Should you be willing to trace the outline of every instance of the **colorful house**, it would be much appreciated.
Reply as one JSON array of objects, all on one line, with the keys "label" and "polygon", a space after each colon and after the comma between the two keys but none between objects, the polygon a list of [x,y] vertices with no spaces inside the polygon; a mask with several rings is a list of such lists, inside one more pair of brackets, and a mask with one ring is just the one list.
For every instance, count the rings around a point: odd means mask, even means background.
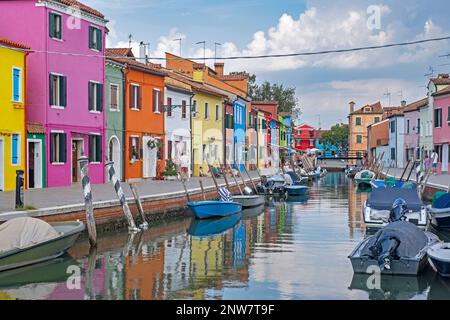
[{"label": "colorful house", "polygon": [[306,124],[302,124],[294,129],[295,149],[302,152],[305,152],[311,149],[315,149],[316,147],[317,136],[317,132],[315,128],[311,126]]},{"label": "colorful house", "polygon": [[428,98],[424,98],[407,105],[403,111],[405,119],[405,135],[404,137],[406,161],[410,160],[419,159],[421,158],[420,145],[419,147],[420,124],[420,108],[424,107],[428,105]]},{"label": "colorful house", "polygon": [[[349,150],[361,156],[368,151],[367,127],[372,124],[381,121],[383,117],[383,109],[380,102],[375,103],[370,105],[366,105],[356,110],[355,109],[355,102],[351,101],[350,103],[350,112],[348,117],[349,121]],[[351,159],[350,163],[355,163],[355,161]]]},{"label": "colorful house", "polygon": [[[260,167],[265,168],[272,166],[276,166],[279,162],[279,141],[278,108],[278,102],[274,101],[252,101],[252,108],[262,112],[263,120],[261,121],[262,125],[262,129],[264,138],[264,150],[262,153],[262,162],[260,162]],[[261,158],[261,152],[260,155]]]},{"label": "colorful house", "polygon": [[248,117],[246,133],[247,158],[247,165],[250,170],[255,170],[258,166],[258,125],[257,127],[258,119],[258,111],[250,107],[250,111],[248,113]]},{"label": "colorful house", "polygon": [[257,113],[257,130],[258,152],[258,162],[257,166],[260,170],[266,168],[267,162],[269,155],[269,141],[266,118],[270,116],[269,113],[262,110],[257,109],[254,107]]},{"label": "colorful house", "polygon": [[[78,160],[84,153],[89,159],[89,172],[92,183],[103,183],[105,175],[103,150],[105,142],[104,136],[105,118],[103,93],[105,77],[105,49],[104,51],[106,21],[103,14],[77,1],[57,0],[49,1],[26,0],[22,1],[2,1],[2,9],[0,13],[0,29],[4,35],[14,41],[27,43],[35,53],[30,54],[27,63],[27,87],[32,89],[27,92],[27,122],[38,123],[44,125],[46,136],[46,183],[48,187],[68,186],[75,182],[80,182],[81,178]],[[35,152],[34,162],[39,163],[43,160],[44,153]],[[64,55],[57,52],[73,52],[79,55]]]},{"label": "colorful house", "polygon": [[290,156],[292,152],[292,127],[293,125],[291,113],[283,112],[279,114],[282,117],[284,125],[283,124],[284,132],[284,137],[285,137],[283,142],[287,151],[287,155]]},{"label": "colorful house", "polygon": [[46,148],[45,129],[43,125],[39,123],[28,122],[26,125],[27,135],[27,154],[26,177],[26,184],[28,189],[45,188],[46,186]]},{"label": "colorful house", "polygon": [[450,146],[450,86],[433,94],[434,101],[433,108],[434,117],[433,130],[433,138],[434,150],[438,153],[439,169],[443,172],[449,173],[450,151],[449,144]]},{"label": "colorful house", "polygon": [[437,78],[433,78],[429,80],[428,87],[428,104],[424,106],[420,107],[420,118],[421,126],[419,143],[421,150],[423,150],[425,156],[430,156],[434,146],[433,142],[434,114],[434,94],[439,91],[444,89],[450,86],[450,78],[448,74],[439,74]]},{"label": "colorful house", "polygon": [[16,172],[19,170],[25,171],[26,155],[25,141],[26,137],[25,132],[25,112],[27,104],[26,89],[27,54],[28,47],[10,40],[1,38],[0,41],[0,79],[2,79],[0,87],[0,104],[2,108],[0,120],[0,191],[14,190],[16,186]]},{"label": "colorful house", "polygon": [[325,143],[323,140],[323,137],[325,133],[329,132],[329,130],[320,130],[320,128],[317,132],[316,148],[324,155],[328,157],[334,156],[338,154],[340,150],[338,146],[331,144],[328,142]]},{"label": "colorful house", "polygon": [[389,122],[389,149],[390,161],[389,166],[396,168],[403,168],[405,164],[405,144],[404,140],[405,136],[405,118],[402,110],[390,114],[388,118]]},{"label": "colorful house", "polygon": [[161,175],[165,169],[164,144],[165,139],[164,116],[164,107],[163,103],[165,86],[164,81],[167,74],[159,65],[148,63],[147,64],[136,61],[130,49],[108,49],[107,53],[111,60],[126,65],[124,72],[126,92],[125,97],[125,154],[124,158],[125,174],[125,180],[128,181],[145,178],[154,178]]},{"label": "colorful house", "polygon": [[368,156],[372,159],[380,158],[384,165],[384,167],[388,167],[390,161],[389,138],[389,119],[386,119],[379,122],[371,124],[367,127],[368,137]]},{"label": "colorful house", "polygon": [[165,123],[166,151],[165,158],[173,161],[178,164],[183,153],[184,154],[191,158],[191,99],[193,95],[191,84],[181,81],[173,72],[169,72],[165,79],[165,98],[166,104]]},{"label": "colorful house", "polygon": [[[107,152],[105,153],[106,161],[110,161],[114,162],[114,168],[117,176],[123,181],[124,175],[124,151],[125,147],[124,138],[124,118],[125,108],[124,74],[125,64],[119,63],[109,59],[106,59],[106,78],[105,82],[106,94],[106,124],[105,131]],[[110,179],[108,175],[106,179]]]}]

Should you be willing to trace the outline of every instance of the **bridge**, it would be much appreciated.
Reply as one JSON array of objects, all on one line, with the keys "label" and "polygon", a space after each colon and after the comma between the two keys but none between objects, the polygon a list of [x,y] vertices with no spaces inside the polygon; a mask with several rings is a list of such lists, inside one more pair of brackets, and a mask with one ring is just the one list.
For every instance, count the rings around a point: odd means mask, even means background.
[{"label": "bridge", "polygon": [[367,151],[355,150],[348,150],[350,151],[336,152],[331,152],[319,153],[317,157],[318,160],[362,160],[363,156],[366,152]]}]

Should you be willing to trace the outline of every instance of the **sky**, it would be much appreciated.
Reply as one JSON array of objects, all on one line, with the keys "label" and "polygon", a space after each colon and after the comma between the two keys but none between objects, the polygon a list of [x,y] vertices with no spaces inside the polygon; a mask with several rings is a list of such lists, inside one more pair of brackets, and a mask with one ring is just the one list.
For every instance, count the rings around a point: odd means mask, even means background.
[{"label": "sky", "polygon": [[[180,55],[180,44],[173,39],[181,38],[181,54],[185,57],[203,57],[203,46],[195,43],[206,40],[206,57],[214,57],[215,43],[221,43],[217,48],[217,57],[305,52],[379,45],[440,37],[450,35],[450,7],[447,0],[388,0],[380,2],[363,0],[281,0],[275,1],[261,0],[85,0],[83,2],[105,13],[110,31],[107,40],[108,47],[129,47],[129,34],[132,34],[132,46],[137,56],[139,42],[149,43],[150,57],[164,57],[164,51]],[[326,129],[337,123],[347,122],[350,101],[355,101],[358,107],[379,101],[385,106],[398,106],[403,98],[408,104],[425,97],[430,70],[437,74],[450,71],[450,58],[442,55],[450,54],[450,39],[440,42],[361,52],[300,57],[247,60],[225,60],[225,72],[246,71],[257,76],[257,82],[268,81],[295,88],[302,114],[300,122]],[[215,61],[211,60],[206,63],[212,65]],[[165,65],[163,61],[154,61]]]}]

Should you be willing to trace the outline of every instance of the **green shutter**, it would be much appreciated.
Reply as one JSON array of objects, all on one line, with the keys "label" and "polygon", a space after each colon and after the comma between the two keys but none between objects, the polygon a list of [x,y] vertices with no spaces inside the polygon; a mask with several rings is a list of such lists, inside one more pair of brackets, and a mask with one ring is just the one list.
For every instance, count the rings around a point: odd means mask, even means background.
[{"label": "green shutter", "polygon": [[59,153],[60,159],[59,159],[61,163],[66,163],[67,159],[67,134],[62,133],[64,134],[60,134],[60,146]]},{"label": "green shutter", "polygon": [[53,142],[54,144],[55,135],[56,134],[52,133],[50,135],[50,163],[56,162],[55,161],[54,156],[53,152],[54,154]]},{"label": "green shutter", "polygon": [[101,84],[97,84],[97,111],[103,112],[103,85]]},{"label": "green shutter", "polygon": [[49,35],[51,38],[55,38],[55,15],[53,13],[49,13]]},{"label": "green shutter", "polygon": [[89,136],[89,162],[94,162],[94,152],[93,154],[94,146],[94,136],[90,135]]},{"label": "green shutter", "polygon": [[96,29],[97,43],[97,47],[96,49],[100,51],[102,50],[102,33],[100,29]]},{"label": "green shutter", "polygon": [[53,75],[51,74],[49,74],[49,103],[50,105],[54,105],[55,102],[53,100],[54,91],[53,84]]},{"label": "green shutter", "polygon": [[89,28],[89,48],[92,48],[90,49],[94,48],[93,40],[94,34],[94,29],[91,25]]},{"label": "green shutter", "polygon": [[60,79],[60,97],[61,101],[60,105],[64,107],[68,106],[67,105],[67,78],[63,76],[61,76]]},{"label": "green shutter", "polygon": [[102,138],[101,136],[97,136],[96,139],[96,158],[97,162],[102,162]]},{"label": "green shutter", "polygon": [[88,110],[91,111],[93,110],[93,87],[91,82],[88,82]]}]

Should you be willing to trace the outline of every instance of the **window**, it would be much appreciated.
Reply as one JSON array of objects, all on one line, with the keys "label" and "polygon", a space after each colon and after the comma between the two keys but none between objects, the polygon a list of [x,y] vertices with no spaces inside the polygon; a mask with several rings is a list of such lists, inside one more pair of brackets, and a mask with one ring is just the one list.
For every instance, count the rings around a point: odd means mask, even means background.
[{"label": "window", "polygon": [[450,122],[450,107],[448,107],[448,113],[447,118],[447,122]]},{"label": "window", "polygon": [[89,162],[94,163],[101,163],[102,159],[102,139],[101,135],[90,135],[89,138]]},{"label": "window", "polygon": [[21,71],[23,71],[19,68],[13,68],[13,81],[12,85],[13,91],[12,93],[14,102],[22,102],[22,76]]},{"label": "window", "polygon": [[139,85],[131,84],[130,87],[130,109],[135,110],[141,110],[142,108],[142,95],[141,88]]},{"label": "window", "polygon": [[161,91],[157,89],[153,89],[153,112],[156,113],[161,113],[162,106],[162,102]]},{"label": "window", "polygon": [[264,118],[262,121],[262,128],[263,130],[267,129],[267,126],[266,121]]},{"label": "window", "polygon": [[310,140],[310,146],[314,146],[314,141],[312,140]]},{"label": "window", "polygon": [[18,134],[12,134],[11,139],[11,148],[12,146],[11,155],[11,164],[14,165],[20,165],[21,160],[20,157],[21,156],[20,151],[21,151],[20,144],[20,135]]},{"label": "window", "polygon": [[220,112],[219,105],[216,105],[215,108],[216,113],[215,118],[216,121],[220,120]]},{"label": "window", "polygon": [[50,92],[49,97],[50,95],[50,105],[53,106],[62,107],[66,107],[67,101],[67,78],[61,75],[50,74],[50,80],[49,84],[50,86],[49,90]]},{"label": "window", "polygon": [[253,127],[253,117],[252,113],[249,113],[248,122],[248,126],[249,128]]},{"label": "window", "polygon": [[440,108],[434,110],[434,127],[437,128],[441,128],[442,126],[442,109]]},{"label": "window", "polygon": [[162,144],[160,139],[156,140],[160,143],[158,143],[157,152],[157,160],[163,160],[163,148],[164,144],[163,143]]},{"label": "window", "polygon": [[380,122],[380,117],[375,117],[374,120],[375,124],[376,123]]},{"label": "window", "polygon": [[49,16],[49,34],[51,38],[59,40],[62,40],[62,17],[60,14],[54,13],[50,13]]},{"label": "window", "polygon": [[372,112],[372,108],[368,107],[364,109],[364,112],[368,112],[366,113],[371,112]]},{"label": "window", "polygon": [[167,116],[170,117],[172,116],[172,98],[168,97],[167,100]]},{"label": "window", "polygon": [[314,131],[309,131],[310,135],[310,137],[314,137]]},{"label": "window", "polygon": [[362,135],[357,135],[356,143],[359,144],[363,143],[362,142]]},{"label": "window", "polygon": [[168,159],[171,160],[172,160],[172,144],[173,144],[171,140],[168,140],[168,144],[167,148],[169,149],[167,149],[168,155]]},{"label": "window", "polygon": [[208,103],[205,103],[205,112],[204,110],[205,114],[205,119],[208,119],[209,115],[209,110],[208,110],[209,108]]},{"label": "window", "polygon": [[361,126],[362,123],[361,118],[362,117],[356,117],[356,126]]},{"label": "window", "polygon": [[110,110],[113,111],[119,111],[119,86],[115,84],[110,84]]},{"label": "window", "polygon": [[417,124],[416,131],[417,129],[417,134],[420,134],[421,124],[421,123],[420,119],[417,119]]},{"label": "window", "polygon": [[396,128],[395,127],[395,121],[391,121],[390,124],[390,131],[391,133],[395,133]]},{"label": "window", "polygon": [[99,28],[92,26],[90,26],[89,29],[89,48],[92,49],[99,51],[102,51],[102,32]]},{"label": "window", "polygon": [[51,133],[50,138],[50,160],[52,164],[57,163],[66,163],[67,152],[66,143],[67,135],[63,133]]},{"label": "window", "polygon": [[395,160],[396,158],[396,152],[395,148],[391,148],[391,160]]},{"label": "window", "polygon": [[88,85],[89,99],[89,111],[96,112],[100,112],[102,111],[103,101],[103,85],[99,83],[89,81]]},{"label": "window", "polygon": [[186,100],[182,100],[182,105],[181,110],[182,108],[181,117],[182,119],[186,119],[187,117],[187,105]]},{"label": "window", "polygon": [[198,101],[194,100],[192,102],[192,113],[195,118],[197,115],[197,102]]},{"label": "window", "polygon": [[141,158],[142,150],[140,145],[140,141],[139,137],[135,136],[131,136],[129,139],[129,146],[130,144],[129,151],[129,156],[130,160],[140,160]]},{"label": "window", "polygon": [[409,134],[410,132],[410,120],[408,119],[406,123],[406,133]]}]

